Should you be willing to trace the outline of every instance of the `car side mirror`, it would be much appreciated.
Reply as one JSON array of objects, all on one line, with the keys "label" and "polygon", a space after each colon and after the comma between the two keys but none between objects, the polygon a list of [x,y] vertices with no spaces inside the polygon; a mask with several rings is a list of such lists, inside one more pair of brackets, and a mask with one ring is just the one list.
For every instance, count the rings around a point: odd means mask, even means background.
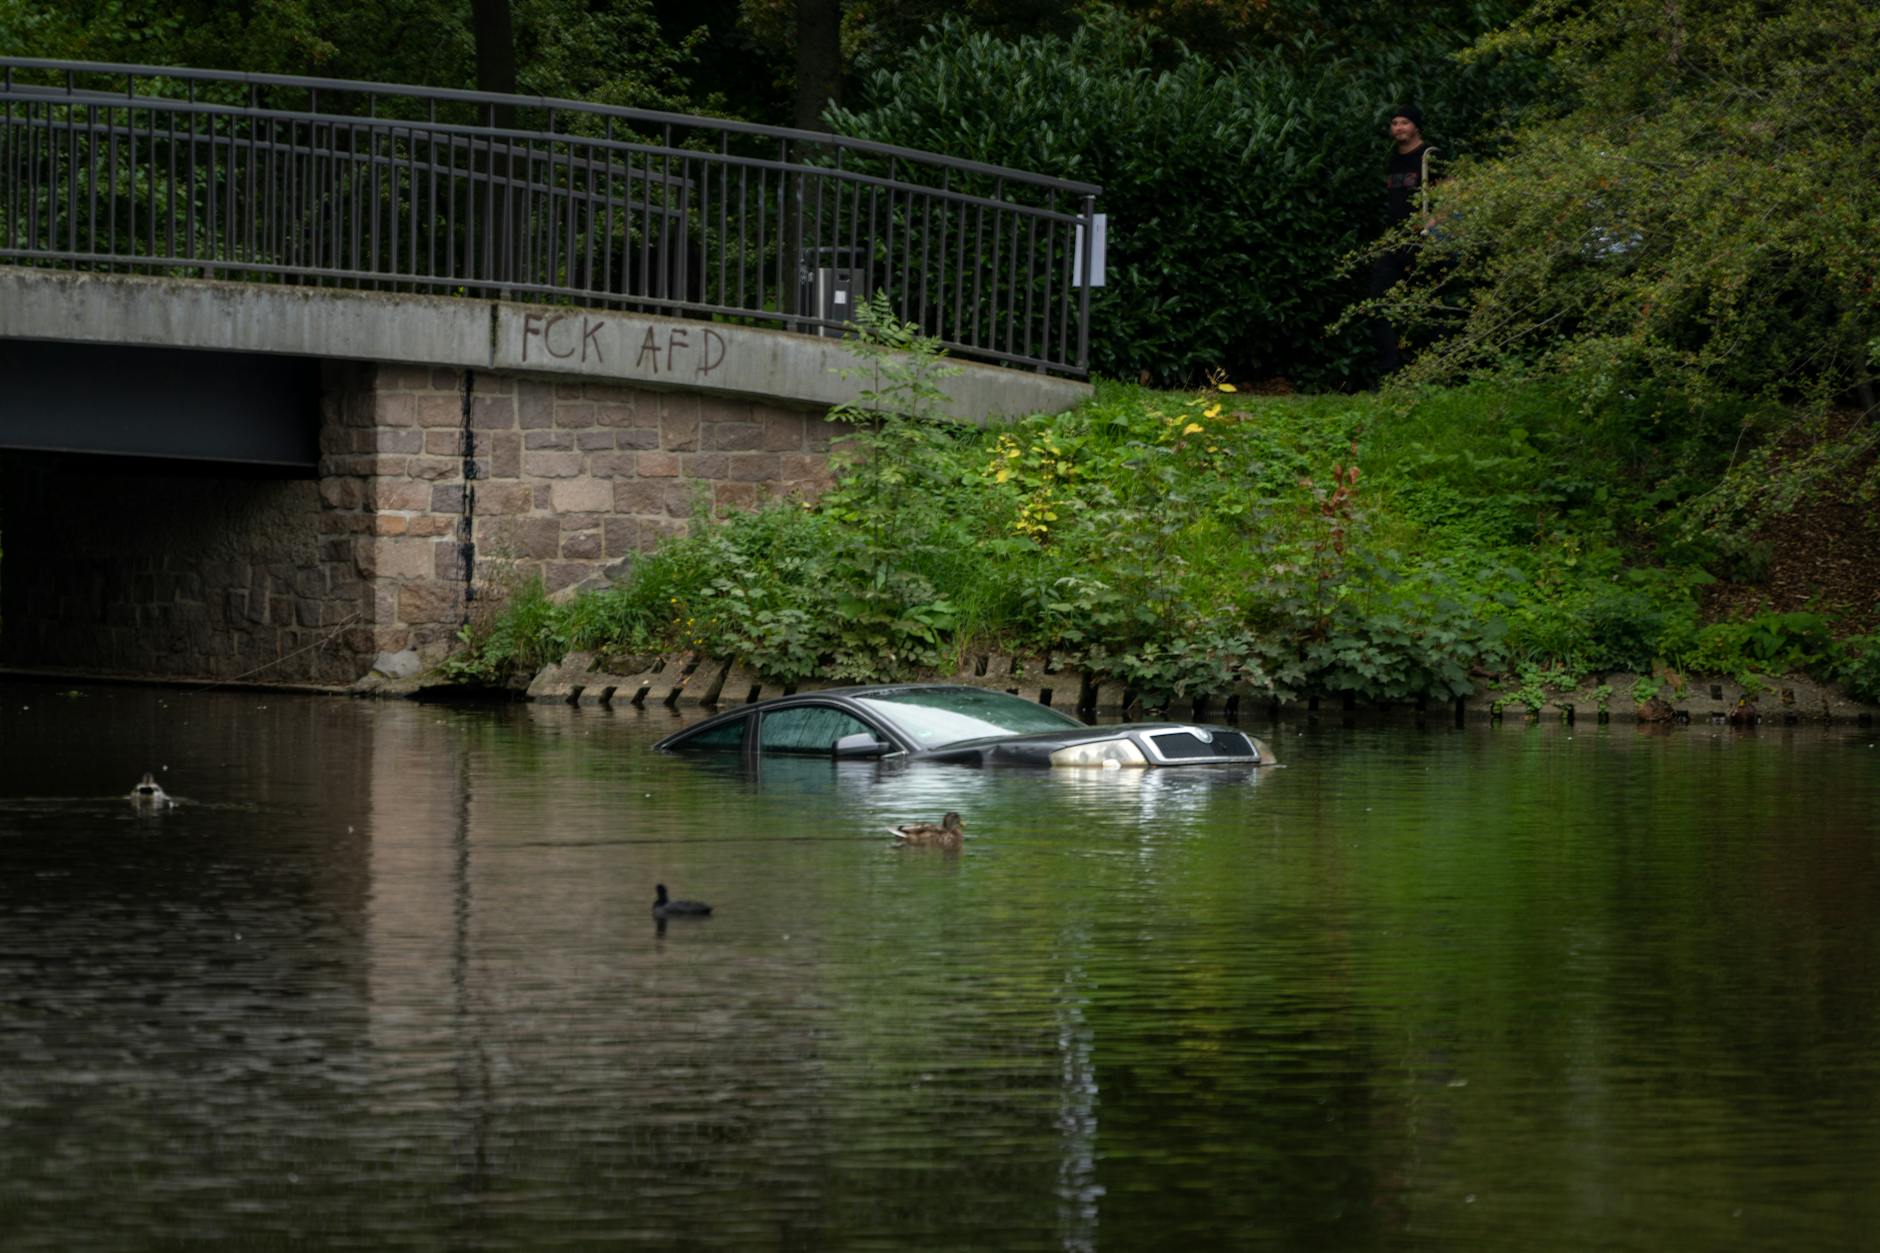
[{"label": "car side mirror", "polygon": [[879,757],[892,751],[893,745],[878,740],[873,733],[864,731],[840,737],[833,745],[833,756],[838,759],[849,759]]}]

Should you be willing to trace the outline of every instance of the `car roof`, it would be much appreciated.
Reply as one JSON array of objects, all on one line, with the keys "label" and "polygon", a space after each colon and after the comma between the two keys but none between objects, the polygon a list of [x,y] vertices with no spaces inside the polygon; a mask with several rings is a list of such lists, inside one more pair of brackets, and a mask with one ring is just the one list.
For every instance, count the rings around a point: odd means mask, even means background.
[{"label": "car roof", "polygon": [[1002,695],[1013,695],[1001,689],[983,688],[965,684],[920,682],[905,682],[808,689],[780,696],[769,697],[753,702],[743,708],[758,709],[782,702],[823,697],[858,698],[914,691],[976,691],[991,692]]},{"label": "car roof", "polygon": [[656,749],[677,740],[747,715],[823,699],[833,699],[839,702],[875,696],[915,691],[928,692],[955,691],[995,694],[1018,700],[1026,699],[1003,689],[956,683],[904,682],[871,684],[826,688],[815,688],[730,707],[664,737],[654,745]]}]

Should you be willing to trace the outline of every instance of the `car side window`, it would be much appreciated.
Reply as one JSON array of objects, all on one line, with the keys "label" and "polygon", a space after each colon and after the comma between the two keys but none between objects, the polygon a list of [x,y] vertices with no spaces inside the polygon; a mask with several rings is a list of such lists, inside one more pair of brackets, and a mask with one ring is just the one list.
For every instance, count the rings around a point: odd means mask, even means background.
[{"label": "car side window", "polygon": [[744,747],[750,718],[746,717],[735,719],[723,725],[696,734],[673,746],[688,750],[713,751],[738,751]]},{"label": "car side window", "polygon": [[863,732],[875,734],[874,729],[857,718],[839,709],[823,706],[801,706],[767,712],[760,723],[759,746],[762,753],[780,753],[831,754],[837,740],[845,736]]}]

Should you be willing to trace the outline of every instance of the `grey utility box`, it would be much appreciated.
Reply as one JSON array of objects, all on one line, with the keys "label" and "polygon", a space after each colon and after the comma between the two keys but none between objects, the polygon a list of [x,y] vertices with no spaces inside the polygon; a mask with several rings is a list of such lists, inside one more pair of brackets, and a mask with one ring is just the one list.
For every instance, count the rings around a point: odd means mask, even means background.
[{"label": "grey utility box", "polygon": [[[866,270],[856,262],[856,250],[849,248],[818,248],[806,252],[800,299],[800,313],[838,324],[852,321],[855,306],[869,297]],[[815,327],[814,333],[838,338],[844,333],[840,325]]]}]

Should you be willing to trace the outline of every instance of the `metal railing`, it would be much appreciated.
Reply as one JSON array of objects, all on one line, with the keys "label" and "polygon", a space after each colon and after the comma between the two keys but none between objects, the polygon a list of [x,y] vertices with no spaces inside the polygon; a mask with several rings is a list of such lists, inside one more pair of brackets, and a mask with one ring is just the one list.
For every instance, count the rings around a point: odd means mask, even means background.
[{"label": "metal railing", "polygon": [[812,301],[819,274],[839,269],[854,296],[883,290],[899,314],[960,356],[1079,376],[1087,369],[1089,292],[1072,279],[1087,272],[1096,186],[838,136],[721,120],[539,98],[293,77],[0,57],[0,264],[557,302],[839,333],[845,320]]}]

